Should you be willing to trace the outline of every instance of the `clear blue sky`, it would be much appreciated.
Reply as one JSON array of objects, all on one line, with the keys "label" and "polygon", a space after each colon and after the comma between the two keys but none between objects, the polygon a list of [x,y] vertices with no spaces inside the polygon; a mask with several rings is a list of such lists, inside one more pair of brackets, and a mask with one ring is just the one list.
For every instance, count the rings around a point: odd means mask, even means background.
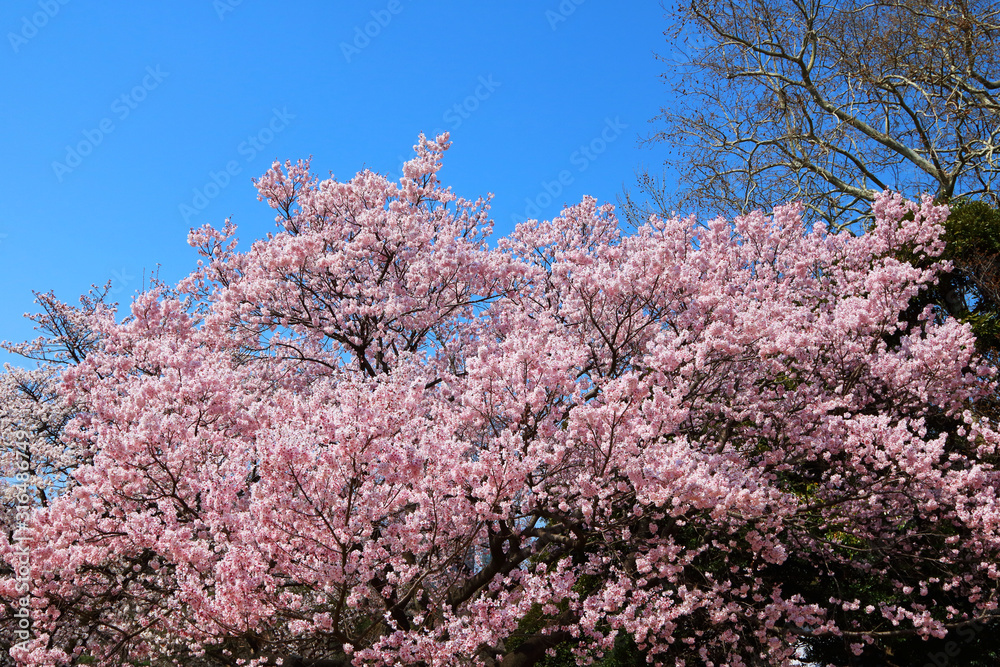
[{"label": "clear blue sky", "polygon": [[[172,283],[191,271],[198,257],[184,242],[189,228],[233,218],[244,244],[274,229],[273,211],[256,200],[251,181],[276,160],[312,157],[315,172],[347,179],[363,167],[398,174],[400,161],[410,155],[419,132],[451,131],[453,143],[441,177],[459,194],[471,198],[493,192],[497,233],[508,233],[515,215],[548,218],[586,193],[609,202],[633,182],[637,167],[662,163],[661,151],[639,145],[669,91],[659,80],[666,22],[659,1],[611,2],[598,0],[372,1],[162,0],[158,2],[99,2],[95,0],[5,0],[0,6],[0,288],[0,339],[21,340],[35,335],[21,314],[34,310],[32,291],[52,291],[72,302],[92,284],[114,280],[115,297],[124,307],[141,283],[142,272],[160,266],[160,277]],[[562,192],[552,199],[545,194],[545,183],[553,190],[562,174]],[[540,208],[526,211],[530,199]]]}]

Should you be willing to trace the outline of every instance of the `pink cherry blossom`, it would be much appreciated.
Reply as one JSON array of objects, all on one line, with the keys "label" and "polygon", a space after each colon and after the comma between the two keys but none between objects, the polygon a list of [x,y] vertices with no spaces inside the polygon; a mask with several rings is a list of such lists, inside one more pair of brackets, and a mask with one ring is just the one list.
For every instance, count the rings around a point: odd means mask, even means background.
[{"label": "pink cherry blossom", "polygon": [[[654,664],[789,665],[802,638],[836,636],[856,653],[888,631],[931,637],[960,622],[996,617],[1000,519],[997,425],[975,407],[996,391],[993,369],[976,358],[971,329],[932,310],[903,320],[909,302],[937,280],[946,208],[885,193],[874,202],[874,227],[859,237],[807,229],[796,203],[727,221],[653,218],[630,234],[621,228],[612,207],[587,198],[550,221],[528,221],[490,245],[489,198],[462,200],[437,180],[448,137],[421,140],[398,183],[367,170],[345,182],[316,179],[305,162],[276,164],[257,182],[260,198],[277,211],[278,230],[240,253],[233,224],[192,230],[189,240],[204,256],[197,270],[174,287],[154,282],[120,319],[95,296],[74,309],[42,296],[41,339],[16,349],[43,362],[37,371],[8,368],[0,379],[3,487],[0,639],[22,665],[63,665],[86,653],[105,666],[140,659],[186,665],[276,664],[300,656],[336,664],[529,665],[563,641],[586,663],[627,633]],[[17,642],[17,544],[30,548],[31,639]],[[32,510],[17,514],[17,429],[30,431]],[[878,586],[878,597],[830,595],[834,578],[854,576]],[[918,267],[900,259],[905,249],[925,261]]]}]

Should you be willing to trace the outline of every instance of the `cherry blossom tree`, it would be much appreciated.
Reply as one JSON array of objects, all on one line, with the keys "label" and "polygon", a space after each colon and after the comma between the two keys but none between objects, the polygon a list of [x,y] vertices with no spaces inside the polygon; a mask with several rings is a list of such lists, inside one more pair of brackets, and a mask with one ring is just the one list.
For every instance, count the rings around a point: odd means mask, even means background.
[{"label": "cherry blossom tree", "polygon": [[[135,299],[123,320],[111,306],[78,310],[86,348],[48,384],[67,417],[54,441],[77,454],[63,491],[34,508],[24,528],[4,533],[0,554],[12,568],[15,537],[30,547],[32,634],[10,650],[22,664],[341,665],[533,665],[559,646],[588,663],[628,641],[651,662],[676,665],[788,665],[802,642],[836,642],[850,655],[877,655],[898,636],[939,638],[997,617],[1000,510],[997,424],[976,411],[977,399],[994,391],[994,369],[977,358],[971,328],[930,308],[904,318],[910,302],[936,282],[947,208],[883,193],[873,201],[874,226],[858,238],[808,229],[796,204],[726,220],[650,219],[631,234],[623,233],[612,208],[587,198],[550,221],[528,221],[490,245],[489,199],[462,200],[437,180],[448,135],[421,141],[398,183],[366,170],[346,182],[315,179],[306,162],[275,164],[257,183],[260,198],[277,211],[278,231],[238,252],[233,224],[192,230],[189,240],[204,256],[197,270],[174,287],[157,282]],[[11,613],[21,596],[10,574],[0,582],[6,636],[15,636]]]}]

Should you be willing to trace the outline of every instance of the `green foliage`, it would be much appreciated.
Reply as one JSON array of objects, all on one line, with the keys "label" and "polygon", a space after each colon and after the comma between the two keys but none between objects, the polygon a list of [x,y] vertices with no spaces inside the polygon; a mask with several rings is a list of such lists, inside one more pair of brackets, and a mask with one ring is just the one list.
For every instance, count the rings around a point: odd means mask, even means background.
[{"label": "green foliage", "polygon": [[[1000,362],[1000,211],[981,201],[966,201],[951,202],[951,213],[945,224],[945,250],[939,258],[929,259],[906,250],[897,253],[897,259],[925,267],[938,260],[950,261],[953,267],[950,272],[940,274],[937,285],[916,297],[902,317],[914,325],[926,305],[935,305],[944,316],[949,316],[970,324],[977,338],[977,350],[994,363]],[[899,342],[897,336],[887,342],[891,347]]]},{"label": "green foliage", "polygon": [[992,356],[1000,350],[1000,211],[980,201],[956,202],[946,223],[944,259],[952,261],[955,269],[939,283],[939,297],[950,313],[971,324],[977,337],[979,350]]},{"label": "green foliage", "polygon": [[638,648],[631,635],[623,634],[619,634],[616,638],[615,644],[613,650],[597,663],[598,667],[629,667],[633,666],[646,665],[646,654]]},{"label": "green foliage", "polygon": [[982,201],[964,201],[955,204],[946,224],[946,254],[950,259],[959,258],[971,252],[985,252],[993,255],[1000,253],[1000,212]]}]

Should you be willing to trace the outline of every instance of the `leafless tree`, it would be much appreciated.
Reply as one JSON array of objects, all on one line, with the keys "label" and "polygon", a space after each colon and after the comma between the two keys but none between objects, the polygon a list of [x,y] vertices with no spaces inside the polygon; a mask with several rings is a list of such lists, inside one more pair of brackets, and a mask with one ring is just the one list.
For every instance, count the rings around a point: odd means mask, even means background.
[{"label": "leafless tree", "polygon": [[730,215],[797,199],[833,227],[844,228],[864,217],[876,192],[889,188],[914,196],[927,192],[942,200],[967,197],[998,205],[997,184],[1000,177],[1000,1],[980,0],[689,0],[690,4],[666,8],[675,23],[666,36],[676,52],[659,57],[670,66],[663,76],[675,93],[656,121],[661,124],[649,140],[670,147],[667,178],[676,173],[677,185],[667,186],[647,171],[640,178],[639,189],[648,196],[642,205],[629,193],[624,200],[633,215],[647,209],[705,210]]}]

